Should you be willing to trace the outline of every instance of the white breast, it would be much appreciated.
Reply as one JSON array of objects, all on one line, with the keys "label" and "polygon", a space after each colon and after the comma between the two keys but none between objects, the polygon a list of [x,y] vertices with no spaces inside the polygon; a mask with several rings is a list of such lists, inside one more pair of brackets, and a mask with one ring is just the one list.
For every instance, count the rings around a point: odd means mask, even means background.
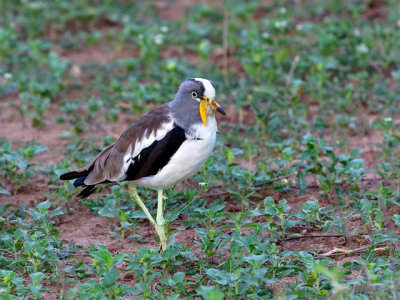
[{"label": "white breast", "polygon": [[217,127],[216,126],[214,116],[209,116],[207,120],[207,127],[202,123],[193,127],[187,138],[182,144],[175,154],[171,158],[168,164],[155,175],[139,179],[134,182],[138,185],[154,189],[163,189],[172,186],[181,181],[193,175],[199,171],[210,155],[214,147],[216,138]]}]

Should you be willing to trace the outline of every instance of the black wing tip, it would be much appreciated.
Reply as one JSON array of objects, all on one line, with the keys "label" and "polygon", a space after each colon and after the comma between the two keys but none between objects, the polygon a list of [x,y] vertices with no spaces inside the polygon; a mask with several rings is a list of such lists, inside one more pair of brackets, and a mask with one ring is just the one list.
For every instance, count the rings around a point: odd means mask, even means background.
[{"label": "black wing tip", "polygon": [[59,179],[62,180],[68,180],[69,174],[71,173],[66,173],[61,175],[60,175]]},{"label": "black wing tip", "polygon": [[92,169],[93,169],[92,167],[87,170],[79,171],[73,171],[63,174],[60,176],[60,180],[68,180],[75,179],[88,176]]},{"label": "black wing tip", "polygon": [[86,186],[77,196],[77,197],[84,198],[85,198],[91,195],[91,194],[95,192],[96,188],[96,186],[94,185],[88,185],[90,186]]},{"label": "black wing tip", "polygon": [[85,170],[87,171],[80,172],[74,171],[63,174],[60,176],[60,180],[68,180],[75,179],[74,183],[73,183],[75,187],[84,186],[84,187],[81,192],[76,197],[85,198],[89,196],[93,193],[94,193],[96,189],[96,185],[85,185],[84,181],[85,181],[86,178],[90,171],[91,170]]},{"label": "black wing tip", "polygon": [[63,174],[60,176],[60,180],[68,180],[77,178],[82,176],[83,175],[75,171],[71,171],[73,172],[70,172]]}]

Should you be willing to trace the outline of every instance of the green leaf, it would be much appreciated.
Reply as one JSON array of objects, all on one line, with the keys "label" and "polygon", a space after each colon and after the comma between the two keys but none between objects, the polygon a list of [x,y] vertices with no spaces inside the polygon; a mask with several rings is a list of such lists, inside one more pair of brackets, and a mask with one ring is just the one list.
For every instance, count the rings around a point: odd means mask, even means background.
[{"label": "green leaf", "polygon": [[228,285],[229,283],[229,274],[225,271],[212,268],[206,271],[207,275],[209,276],[212,281],[222,285]]},{"label": "green leaf", "polygon": [[287,204],[287,200],[285,199],[283,199],[279,201],[278,206],[278,211],[280,214],[285,213],[290,210],[291,210],[291,207]]},{"label": "green leaf", "polygon": [[252,253],[250,255],[244,258],[244,262],[245,261],[251,265],[254,269],[258,269],[266,262],[268,258],[266,254],[257,255]]},{"label": "green leaf", "polygon": [[121,272],[117,269],[112,269],[114,270],[106,271],[104,274],[104,279],[102,283],[103,286],[108,287],[109,287],[115,284],[118,277],[120,273]]},{"label": "green leaf", "polygon": [[223,300],[224,296],[224,294],[214,286],[200,286],[197,290],[198,295],[199,295],[204,298],[202,299],[209,300]]},{"label": "green leaf", "polygon": [[395,216],[394,214],[392,218],[396,225],[400,227],[400,214],[396,214]]},{"label": "green leaf", "polygon": [[99,216],[107,217],[111,218],[115,218],[117,215],[116,209],[108,207],[105,207],[101,208],[98,212]]},{"label": "green leaf", "polygon": [[289,53],[289,50],[286,48],[284,48],[280,50],[275,52],[275,62],[278,66],[279,65],[285,60]]},{"label": "green leaf", "polygon": [[120,235],[119,234],[115,232],[109,231],[109,234],[119,239],[120,239]]},{"label": "green leaf", "polygon": [[299,170],[296,176],[296,185],[299,190],[299,194],[302,195],[304,195],[306,190],[306,186],[307,184],[306,179],[302,170]]},{"label": "green leaf", "polygon": [[10,195],[9,196],[12,194],[7,190],[5,189],[1,189],[0,187],[0,194]]},{"label": "green leaf", "polygon": [[277,215],[277,207],[275,203],[273,198],[269,196],[264,199],[264,211],[266,215],[274,216]]},{"label": "green leaf", "polygon": [[41,272],[37,272],[35,273],[31,273],[30,276],[31,279],[33,284],[36,286],[40,284],[39,283],[47,276],[43,273]]},{"label": "green leaf", "polygon": [[391,74],[392,78],[396,80],[400,80],[400,69],[398,70],[392,71]]},{"label": "green leaf", "polygon": [[259,86],[255,86],[253,89],[254,93],[260,94],[263,95],[273,96],[277,96],[276,88],[272,86],[265,85],[261,85]]},{"label": "green leaf", "polygon": [[176,283],[180,283],[184,281],[185,275],[186,274],[182,272],[179,272],[175,273],[173,277],[173,281]]},{"label": "green leaf", "polygon": [[52,211],[49,215],[49,218],[52,218],[56,216],[63,215],[64,213],[64,211],[60,208],[62,207],[58,207]]},{"label": "green leaf", "polygon": [[350,154],[350,157],[353,158],[360,156],[363,151],[363,148],[356,148],[352,149],[352,150]]},{"label": "green leaf", "polygon": [[246,72],[249,76],[251,78],[256,79],[258,77],[258,73],[255,67],[250,64],[244,63],[242,65]]},{"label": "green leaf", "polygon": [[147,218],[146,214],[141,210],[138,210],[134,212],[130,215],[130,218],[134,219],[141,218]]}]

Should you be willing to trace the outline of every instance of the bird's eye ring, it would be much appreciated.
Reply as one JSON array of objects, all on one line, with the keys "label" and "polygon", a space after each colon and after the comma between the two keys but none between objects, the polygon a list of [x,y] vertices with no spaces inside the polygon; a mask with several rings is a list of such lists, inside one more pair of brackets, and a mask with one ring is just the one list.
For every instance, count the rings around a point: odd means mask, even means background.
[{"label": "bird's eye ring", "polygon": [[197,94],[194,90],[191,94],[193,98],[197,98],[198,95]]}]

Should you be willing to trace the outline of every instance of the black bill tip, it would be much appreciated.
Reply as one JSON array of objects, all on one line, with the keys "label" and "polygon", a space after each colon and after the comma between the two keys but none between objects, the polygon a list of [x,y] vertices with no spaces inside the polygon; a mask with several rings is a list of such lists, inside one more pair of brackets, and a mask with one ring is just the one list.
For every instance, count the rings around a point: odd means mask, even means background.
[{"label": "black bill tip", "polygon": [[226,114],[225,110],[221,107],[218,107],[217,110],[218,112],[224,115],[226,115]]}]

